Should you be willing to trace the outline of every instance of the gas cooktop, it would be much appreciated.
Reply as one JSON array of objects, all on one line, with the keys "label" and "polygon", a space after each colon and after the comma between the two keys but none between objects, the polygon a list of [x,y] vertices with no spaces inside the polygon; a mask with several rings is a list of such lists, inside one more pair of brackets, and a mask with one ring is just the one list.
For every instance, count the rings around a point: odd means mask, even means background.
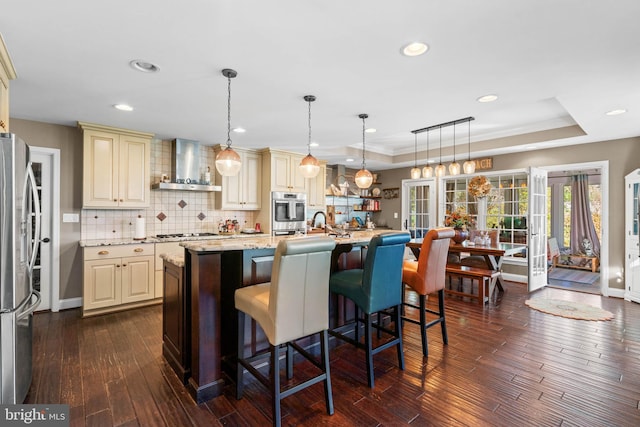
[{"label": "gas cooktop", "polygon": [[216,236],[219,234],[209,232],[206,232],[202,233],[183,233],[163,234],[159,234],[154,237],[162,239],[165,238],[170,238],[191,237],[203,237]]}]

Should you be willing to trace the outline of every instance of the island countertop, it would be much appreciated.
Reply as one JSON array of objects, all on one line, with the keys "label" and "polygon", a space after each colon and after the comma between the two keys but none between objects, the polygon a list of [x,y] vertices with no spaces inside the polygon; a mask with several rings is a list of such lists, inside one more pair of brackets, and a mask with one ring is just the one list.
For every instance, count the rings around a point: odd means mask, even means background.
[{"label": "island countertop", "polygon": [[[277,247],[279,241],[287,239],[310,239],[329,235],[325,234],[311,234],[313,235],[291,236],[267,236],[253,237],[233,238],[214,240],[188,241],[180,243],[180,245],[191,251],[200,252],[212,252],[255,249],[271,249]],[[334,237],[337,244],[350,244],[359,245],[366,244],[376,235],[388,233],[396,233],[400,231],[384,229],[379,230],[374,229],[363,231],[355,231],[344,237]]]}]

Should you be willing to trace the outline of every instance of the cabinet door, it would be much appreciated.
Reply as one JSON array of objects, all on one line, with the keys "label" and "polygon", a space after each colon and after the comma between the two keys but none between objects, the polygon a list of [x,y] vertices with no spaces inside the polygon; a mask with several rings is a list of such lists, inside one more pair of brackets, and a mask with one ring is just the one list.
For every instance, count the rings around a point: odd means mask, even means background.
[{"label": "cabinet door", "polygon": [[124,135],[120,135],[119,154],[119,177],[118,196],[119,207],[127,208],[140,207],[148,207],[150,203],[150,140],[136,136]]},{"label": "cabinet door", "polygon": [[105,132],[93,131],[85,131],[84,137],[83,198],[83,207],[118,207],[118,172],[119,150],[119,135]]},{"label": "cabinet door", "polygon": [[224,210],[242,210],[242,199],[243,201],[242,190],[243,177],[245,166],[244,161],[240,171],[236,176],[222,176],[221,206],[216,208]]},{"label": "cabinet door", "polygon": [[155,288],[154,281],[155,277],[154,270],[154,256],[142,256],[138,257],[122,258],[122,303],[127,303],[146,300],[154,298],[155,292]]},{"label": "cabinet door", "polygon": [[279,153],[271,153],[271,191],[282,191],[287,192],[292,191],[289,178],[290,172],[290,155]]},{"label": "cabinet door", "polygon": [[300,155],[291,155],[290,158],[289,169],[290,183],[291,191],[296,192],[306,192],[306,178],[302,174],[299,169],[299,165],[302,160],[304,156]]},{"label": "cabinet door", "polygon": [[320,210],[324,211],[326,208],[326,200],[325,196],[326,188],[326,166],[321,164],[320,170],[317,176],[307,180],[307,201],[308,207],[314,210]]},{"label": "cabinet door", "polygon": [[261,209],[261,187],[262,165],[262,159],[260,153],[244,153],[243,160],[243,170],[244,168],[242,189],[243,195],[243,209],[250,210],[257,210]]},{"label": "cabinet door", "polygon": [[88,310],[113,306],[121,303],[121,261],[118,257],[117,259],[94,260],[84,262],[84,278],[83,310]]}]

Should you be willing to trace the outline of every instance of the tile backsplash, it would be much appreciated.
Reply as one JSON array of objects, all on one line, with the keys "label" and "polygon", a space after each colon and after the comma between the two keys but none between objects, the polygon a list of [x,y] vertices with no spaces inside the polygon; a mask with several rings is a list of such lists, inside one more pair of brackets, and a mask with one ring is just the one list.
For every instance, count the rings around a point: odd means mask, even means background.
[{"label": "tile backsplash", "polygon": [[[225,211],[215,209],[215,193],[182,191],[151,190],[150,208],[129,210],[101,209],[83,209],[81,217],[81,240],[121,238],[133,238],[135,234],[135,221],[138,216],[145,218],[146,235],[150,237],[159,234],[212,232],[217,231],[219,222],[228,219],[236,219],[242,228],[253,228],[255,213],[251,211]],[[171,154],[171,141],[153,140],[151,146],[151,183],[159,182],[162,174],[170,174]],[[202,175],[206,172],[207,166],[213,169],[215,157],[213,147],[200,146]],[[215,175],[212,170],[211,175]]]}]

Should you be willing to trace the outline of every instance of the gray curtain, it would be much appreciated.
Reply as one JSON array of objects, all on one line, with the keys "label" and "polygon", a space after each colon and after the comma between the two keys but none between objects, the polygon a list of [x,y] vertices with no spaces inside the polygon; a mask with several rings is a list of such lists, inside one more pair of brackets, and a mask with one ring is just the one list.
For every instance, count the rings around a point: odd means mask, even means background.
[{"label": "gray curtain", "polygon": [[594,256],[600,257],[600,243],[596,232],[591,213],[589,199],[588,176],[585,174],[571,176],[571,223],[570,244],[571,252],[575,254],[584,253],[583,240],[588,239],[591,243]]}]

